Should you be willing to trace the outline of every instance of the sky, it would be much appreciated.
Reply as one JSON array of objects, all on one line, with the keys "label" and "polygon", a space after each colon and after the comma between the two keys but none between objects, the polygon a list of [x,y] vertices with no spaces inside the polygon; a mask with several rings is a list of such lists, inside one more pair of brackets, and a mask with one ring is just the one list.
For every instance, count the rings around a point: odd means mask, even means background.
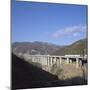
[{"label": "sky", "polygon": [[12,15],[11,13],[12,19],[12,42],[30,42],[37,41],[48,42],[53,44],[62,45],[68,45],[76,41],[87,37],[87,6],[85,5],[75,5],[63,4],[49,3],[31,2],[24,2],[16,1],[14,0],[12,3]]}]

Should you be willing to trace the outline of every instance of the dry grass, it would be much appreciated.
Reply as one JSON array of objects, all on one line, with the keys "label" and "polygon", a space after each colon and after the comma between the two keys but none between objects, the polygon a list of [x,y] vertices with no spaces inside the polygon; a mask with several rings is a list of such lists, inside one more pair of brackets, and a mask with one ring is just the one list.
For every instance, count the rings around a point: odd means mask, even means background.
[{"label": "dry grass", "polygon": [[[75,64],[61,64],[59,67],[58,65],[54,72],[55,75],[56,74],[57,75],[59,79],[63,80],[70,79],[76,77],[84,77],[82,76],[87,77],[87,68],[85,66],[76,68]],[[57,73],[55,73],[55,72],[56,72]]]}]

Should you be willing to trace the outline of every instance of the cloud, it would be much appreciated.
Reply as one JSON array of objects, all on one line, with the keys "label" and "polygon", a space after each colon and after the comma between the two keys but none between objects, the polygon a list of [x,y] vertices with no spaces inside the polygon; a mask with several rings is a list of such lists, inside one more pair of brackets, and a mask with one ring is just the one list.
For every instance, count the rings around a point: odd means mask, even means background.
[{"label": "cloud", "polygon": [[86,35],[86,25],[82,26],[84,25],[78,25],[76,26],[66,27],[66,28],[55,31],[52,35],[53,38],[57,38],[62,37],[60,38],[64,37],[68,37],[71,36],[76,37],[82,34],[85,35]]}]

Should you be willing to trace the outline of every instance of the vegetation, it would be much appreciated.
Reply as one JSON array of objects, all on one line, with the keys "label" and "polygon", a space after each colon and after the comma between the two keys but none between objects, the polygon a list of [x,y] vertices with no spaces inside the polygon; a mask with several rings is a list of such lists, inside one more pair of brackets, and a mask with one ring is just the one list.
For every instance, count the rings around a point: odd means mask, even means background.
[{"label": "vegetation", "polygon": [[[60,80],[65,80],[77,77],[83,77],[83,80],[86,80],[87,76],[87,70],[86,65],[84,68],[84,65],[81,69],[80,67],[76,68],[75,65],[65,64],[61,64],[63,65],[58,66],[55,64],[53,64],[51,68],[51,72],[52,74],[57,76]],[[82,68],[83,68],[83,69],[82,70]],[[84,69],[85,69],[85,70],[84,71]]]},{"label": "vegetation", "polygon": [[64,79],[64,75],[63,70],[62,68],[57,66],[57,64],[53,64],[51,68],[51,73],[57,76],[58,76],[59,79],[63,80]]},{"label": "vegetation", "polygon": [[79,55],[87,54],[87,39],[84,39],[80,40],[68,46],[66,46],[62,48],[59,49],[52,54],[56,55],[60,55],[71,54],[81,54]]},{"label": "vegetation", "polygon": [[34,41],[36,42],[17,42],[12,44],[13,51],[17,53],[22,52],[23,53],[27,53],[28,52],[30,54],[34,54],[32,55],[37,54],[49,54],[57,50],[57,48],[58,50],[60,46],[59,46],[52,44],[51,44],[44,42]]},{"label": "vegetation", "polygon": [[[69,65],[70,64],[66,65],[63,65],[63,64],[59,66],[58,66],[55,64],[52,66],[51,71],[52,74],[50,74],[50,73],[43,70],[41,68],[41,65],[37,63],[28,62],[26,61],[22,58],[18,57],[13,54],[12,55],[12,88],[14,89],[29,88],[36,87],[34,88],[39,87],[57,86],[73,85],[80,85],[85,84],[83,85],[87,84],[87,69],[86,67],[84,71],[84,68],[82,72],[82,69],[78,68],[78,69],[74,67]],[[39,67],[40,67],[40,68],[36,68]],[[52,75],[53,74],[55,75]]]},{"label": "vegetation", "polygon": [[37,54],[45,54],[58,55],[73,54],[81,54],[79,55],[87,54],[87,39],[81,39],[83,40],[79,40],[72,44],[67,46],[60,46],[56,45],[43,42],[22,42],[18,43],[18,42],[12,44],[13,52],[16,53],[21,53],[25,54],[23,53],[34,54],[32,55]]}]

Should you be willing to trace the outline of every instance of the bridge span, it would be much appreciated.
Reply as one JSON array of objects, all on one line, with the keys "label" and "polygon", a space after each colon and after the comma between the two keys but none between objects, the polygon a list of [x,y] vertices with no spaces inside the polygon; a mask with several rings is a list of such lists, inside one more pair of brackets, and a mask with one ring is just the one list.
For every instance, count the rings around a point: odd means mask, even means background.
[{"label": "bridge span", "polygon": [[63,63],[64,62],[66,64],[72,64],[74,61],[76,68],[83,66],[82,65],[84,64],[82,63],[87,63],[87,57],[77,56],[71,55],[73,56],[66,56],[68,55],[62,56],[48,55],[28,55],[30,54],[26,55],[25,53],[24,57],[25,59],[30,60],[33,62],[35,62],[40,63],[40,64],[49,66],[55,64],[59,65]]}]

